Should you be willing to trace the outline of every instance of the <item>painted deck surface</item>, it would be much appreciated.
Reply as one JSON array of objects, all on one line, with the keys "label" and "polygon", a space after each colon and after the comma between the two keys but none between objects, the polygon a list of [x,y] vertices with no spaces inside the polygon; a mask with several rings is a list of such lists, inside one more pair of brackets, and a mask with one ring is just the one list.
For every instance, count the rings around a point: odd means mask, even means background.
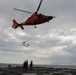
[{"label": "painted deck surface", "polygon": [[23,68],[21,68],[17,67],[19,68],[15,67],[13,68],[0,68],[0,75],[76,75],[76,69],[70,69],[56,68],[45,68],[44,67],[42,68],[40,67],[38,68],[39,67],[33,68],[33,70],[31,70],[23,71]]}]

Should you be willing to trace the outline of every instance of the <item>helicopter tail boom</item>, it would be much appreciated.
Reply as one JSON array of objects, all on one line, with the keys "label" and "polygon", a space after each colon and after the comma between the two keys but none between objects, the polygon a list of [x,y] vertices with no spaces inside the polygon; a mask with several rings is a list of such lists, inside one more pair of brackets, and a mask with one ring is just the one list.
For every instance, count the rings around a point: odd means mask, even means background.
[{"label": "helicopter tail boom", "polygon": [[24,29],[21,24],[20,24],[14,19],[13,18],[13,23],[12,28],[16,29],[17,28],[19,27],[23,30]]}]

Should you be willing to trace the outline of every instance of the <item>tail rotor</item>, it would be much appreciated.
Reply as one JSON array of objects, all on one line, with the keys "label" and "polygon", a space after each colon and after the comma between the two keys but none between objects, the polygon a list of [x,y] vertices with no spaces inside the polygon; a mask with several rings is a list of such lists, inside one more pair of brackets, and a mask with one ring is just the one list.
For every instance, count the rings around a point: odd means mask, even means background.
[{"label": "tail rotor", "polygon": [[24,29],[21,24],[20,24],[14,19],[12,20],[13,22],[12,28],[16,29],[17,28],[19,27],[23,30]]}]

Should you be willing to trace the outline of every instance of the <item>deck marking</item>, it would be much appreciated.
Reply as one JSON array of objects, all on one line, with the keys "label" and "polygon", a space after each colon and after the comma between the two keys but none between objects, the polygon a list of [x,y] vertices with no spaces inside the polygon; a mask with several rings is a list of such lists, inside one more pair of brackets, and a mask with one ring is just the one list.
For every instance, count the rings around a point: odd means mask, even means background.
[{"label": "deck marking", "polygon": [[23,73],[25,74],[21,74],[24,75],[37,75],[37,73]]}]

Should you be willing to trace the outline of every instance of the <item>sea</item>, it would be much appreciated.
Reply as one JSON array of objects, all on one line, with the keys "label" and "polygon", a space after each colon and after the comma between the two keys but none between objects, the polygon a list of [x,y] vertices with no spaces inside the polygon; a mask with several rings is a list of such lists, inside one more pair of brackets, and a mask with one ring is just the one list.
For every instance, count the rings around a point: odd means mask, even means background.
[{"label": "sea", "polygon": [[[35,63],[34,67],[39,67],[52,68],[67,68],[72,69],[76,69],[76,65],[36,65]],[[0,64],[0,68],[8,68],[8,65],[11,65],[13,67],[22,66],[22,64],[7,64],[3,63],[5,64],[1,63]]]}]

